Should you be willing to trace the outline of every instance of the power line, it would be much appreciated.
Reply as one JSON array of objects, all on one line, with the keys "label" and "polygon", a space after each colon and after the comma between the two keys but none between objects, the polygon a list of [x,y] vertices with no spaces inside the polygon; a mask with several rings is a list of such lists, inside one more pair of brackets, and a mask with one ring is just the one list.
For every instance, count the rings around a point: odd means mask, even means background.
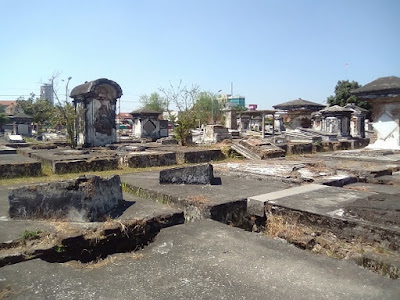
[{"label": "power line", "polygon": [[2,98],[3,96],[5,97],[8,96],[6,97],[17,96],[29,96],[32,94],[23,95],[25,94],[19,94],[15,95],[0,95]]}]

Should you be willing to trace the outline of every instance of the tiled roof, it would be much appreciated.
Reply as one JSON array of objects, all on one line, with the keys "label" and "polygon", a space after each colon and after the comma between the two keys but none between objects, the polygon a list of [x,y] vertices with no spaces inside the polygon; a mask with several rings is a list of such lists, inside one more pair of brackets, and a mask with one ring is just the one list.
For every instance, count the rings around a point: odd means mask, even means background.
[{"label": "tiled roof", "polygon": [[134,111],[130,114],[136,114],[134,115],[141,114],[161,114],[161,112],[159,112],[149,109],[145,108],[141,108],[139,109]]},{"label": "tiled roof", "polygon": [[335,106],[331,106],[326,108],[321,111],[322,112],[351,112],[352,110],[348,108],[342,107],[338,105],[333,105]]},{"label": "tiled roof", "polygon": [[83,95],[88,95],[93,92],[99,85],[106,84],[111,86],[115,89],[116,93],[116,98],[120,98],[122,95],[122,90],[120,86],[115,82],[111,80],[105,78],[101,78],[93,81],[87,82],[86,82],[73,88],[69,97],[76,98]]},{"label": "tiled roof", "polygon": [[305,107],[310,106],[314,107],[317,106],[321,107],[321,109],[325,107],[325,105],[313,102],[299,98],[298,99],[290,101],[280,104],[273,106],[273,108],[278,109],[284,109],[290,107]]},{"label": "tiled roof", "polygon": [[16,100],[0,100],[0,105],[5,106],[16,105]]},{"label": "tiled roof", "polygon": [[352,93],[356,94],[363,93],[371,92],[384,91],[396,90],[400,89],[400,78],[395,76],[391,76],[387,77],[382,77],[375,80],[359,88],[352,91]]}]

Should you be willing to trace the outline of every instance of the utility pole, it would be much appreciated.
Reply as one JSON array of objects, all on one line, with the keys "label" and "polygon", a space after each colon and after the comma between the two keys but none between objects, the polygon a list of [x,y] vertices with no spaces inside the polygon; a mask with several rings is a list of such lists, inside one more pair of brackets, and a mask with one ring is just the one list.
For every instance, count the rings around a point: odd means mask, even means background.
[{"label": "utility pole", "polygon": [[72,78],[71,76],[69,77],[68,78],[66,85],[66,97],[65,102],[68,103],[68,87],[69,83]]},{"label": "utility pole", "polygon": [[218,90],[217,93],[214,95],[211,95],[211,100],[212,116],[212,125],[214,125],[214,99],[215,95],[219,93],[223,90]]}]

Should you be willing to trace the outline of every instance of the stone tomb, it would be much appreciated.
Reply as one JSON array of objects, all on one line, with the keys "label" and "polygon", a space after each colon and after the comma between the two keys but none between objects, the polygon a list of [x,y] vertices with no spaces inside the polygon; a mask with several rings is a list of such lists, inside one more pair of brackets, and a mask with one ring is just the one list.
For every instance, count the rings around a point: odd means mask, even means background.
[{"label": "stone tomb", "polygon": [[133,133],[136,138],[148,138],[154,141],[164,137],[168,137],[168,120],[160,120],[161,113],[151,110],[142,108],[131,113],[134,122],[133,127]]},{"label": "stone tomb", "polygon": [[108,178],[102,178],[97,176],[90,175],[79,177],[76,179],[50,183],[30,185],[15,189],[10,190],[9,195],[9,216],[13,218],[28,219],[53,219],[81,221],[95,221],[100,220],[107,213],[119,205],[123,200],[121,181],[118,175]]},{"label": "stone tomb", "polygon": [[76,141],[78,146],[88,147],[103,146],[117,142],[116,131],[116,124],[115,120],[116,116],[116,102],[122,95],[122,89],[116,82],[103,78],[88,82],[74,88],[71,92],[71,96],[74,100],[75,110],[77,115],[76,120]]},{"label": "stone tomb", "polygon": [[387,149],[400,150],[400,77],[390,76],[379,78],[357,89],[352,92],[356,97],[364,101],[368,101],[372,107],[372,113],[373,127],[377,134],[377,139],[375,143],[368,146],[369,148],[376,149]]}]

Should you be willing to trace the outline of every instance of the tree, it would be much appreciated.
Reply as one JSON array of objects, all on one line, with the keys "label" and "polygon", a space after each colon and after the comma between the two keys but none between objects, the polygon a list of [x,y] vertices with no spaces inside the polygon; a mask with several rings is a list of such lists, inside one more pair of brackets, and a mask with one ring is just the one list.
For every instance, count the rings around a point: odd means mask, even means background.
[{"label": "tree", "polygon": [[22,97],[17,98],[17,110],[22,111],[26,114],[32,116],[32,122],[38,124],[38,132],[43,132],[43,126],[50,124],[50,120],[53,116],[54,112],[54,108],[48,100],[44,99],[35,98],[35,94],[31,93],[29,98],[26,100]]},{"label": "tree", "polygon": [[201,124],[211,124],[213,121],[218,120],[222,117],[222,113],[221,106],[217,99],[216,95],[209,92],[200,92],[198,95],[193,107],[195,118],[199,120]]},{"label": "tree", "polygon": [[164,98],[160,96],[158,92],[152,92],[150,96],[146,95],[145,94],[140,96],[139,100],[143,107],[144,108],[160,112],[162,112],[166,110],[166,104]]},{"label": "tree", "polygon": [[1,129],[2,125],[7,123],[8,122],[8,118],[6,114],[5,113],[5,107],[1,105],[0,106],[0,127]]},{"label": "tree", "polygon": [[[57,93],[55,89],[56,84],[54,82],[60,74],[55,72],[50,80],[53,84],[52,83],[53,91],[54,95],[57,102],[55,106],[56,113],[53,119],[54,124],[59,124],[65,127],[67,135],[67,140],[71,147],[74,148],[76,147],[75,128],[75,121],[77,116],[74,105],[68,101],[68,97],[63,101],[60,100]],[[67,79],[70,80],[71,78]]]},{"label": "tree", "polygon": [[330,106],[335,105],[344,106],[349,103],[353,103],[358,106],[365,109],[370,110],[372,105],[368,102],[359,99],[354,95],[350,92],[362,86],[358,82],[354,81],[344,80],[339,81],[335,87],[335,96],[332,95],[327,98],[327,102]]},{"label": "tree", "polygon": [[194,84],[189,88],[185,85],[182,84],[182,80],[180,80],[179,84],[175,86],[172,84],[167,88],[159,88],[159,91],[164,94],[165,103],[165,107],[169,115],[169,119],[172,120],[174,119],[170,109],[170,105],[173,104],[176,106],[179,111],[179,117],[178,115],[177,125],[174,129],[176,138],[182,145],[186,145],[187,141],[191,134],[191,129],[195,128],[195,116],[194,112],[193,107],[197,98],[199,94],[199,86]]}]

